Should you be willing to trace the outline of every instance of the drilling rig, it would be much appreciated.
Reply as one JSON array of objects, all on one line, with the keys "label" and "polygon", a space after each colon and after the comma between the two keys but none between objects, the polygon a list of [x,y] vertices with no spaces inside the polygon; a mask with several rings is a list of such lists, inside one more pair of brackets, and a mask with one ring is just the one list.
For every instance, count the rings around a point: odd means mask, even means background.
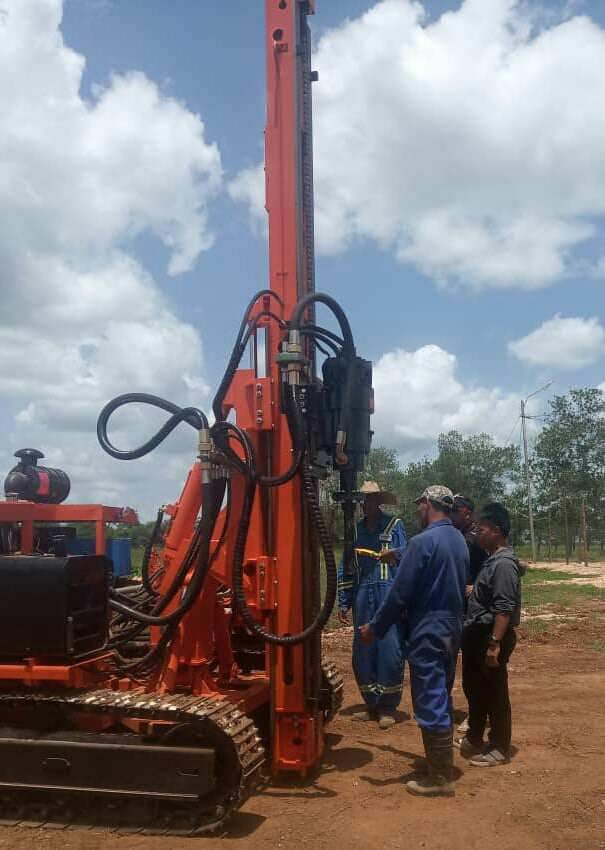
[{"label": "drilling rig", "polygon": [[[96,433],[103,448],[118,461],[135,461],[154,450],[179,424],[197,431],[197,453],[178,501],[161,509],[151,543],[145,554],[141,583],[124,588],[112,583],[111,562],[101,554],[72,556],[15,551],[0,556],[0,816],[5,823],[94,824],[159,832],[199,834],[220,827],[263,777],[285,773],[304,775],[321,765],[325,725],[340,708],[343,682],[335,666],[322,660],[321,635],[332,610],[337,589],[335,556],[319,503],[319,483],[336,473],[340,484],[334,496],[343,508],[345,570],[354,570],[354,519],[359,480],[371,445],[372,364],[358,356],[349,322],[338,302],[315,289],[312,112],[311,40],[308,19],[315,11],[315,0],[265,0],[267,112],[265,139],[266,204],[269,228],[269,284],[250,299],[209,414],[193,406],[183,408],[151,394],[131,393],[109,401],[99,416]],[[112,413],[129,404],[155,406],[169,415],[160,431],[135,450],[115,447],[108,433]],[[331,312],[337,332],[320,325],[318,311]],[[252,350],[251,367],[241,367],[246,351]]]}]

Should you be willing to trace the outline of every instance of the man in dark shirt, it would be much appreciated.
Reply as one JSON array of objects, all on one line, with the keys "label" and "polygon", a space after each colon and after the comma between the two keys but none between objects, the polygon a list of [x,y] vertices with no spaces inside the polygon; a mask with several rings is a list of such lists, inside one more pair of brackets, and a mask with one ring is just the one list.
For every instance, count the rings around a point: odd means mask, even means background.
[{"label": "man in dark shirt", "polygon": [[406,789],[413,794],[427,796],[452,796],[453,738],[451,693],[460,641],[469,558],[468,550],[463,537],[453,526],[450,517],[453,506],[453,493],[444,486],[436,485],[426,489],[417,502],[423,531],[411,539],[400,559],[398,570],[387,596],[371,621],[360,628],[360,637],[366,644],[382,638],[393,624],[405,621],[414,713],[421,730],[428,764],[428,778],[407,782]]},{"label": "man in dark shirt", "polygon": [[[462,756],[471,758],[471,765],[483,767],[502,765],[509,761],[511,737],[511,706],[509,697],[507,664],[516,644],[515,627],[520,623],[521,597],[521,577],[523,570],[507,542],[510,531],[510,517],[505,507],[499,503],[489,503],[482,509],[479,519],[479,544],[487,551],[488,556],[475,582],[469,598],[462,639],[463,688],[469,704],[469,729],[467,735],[458,741]],[[490,722],[489,743],[484,748],[483,737],[488,717]]]},{"label": "man in dark shirt", "polygon": [[[468,598],[476,579],[487,557],[487,553],[478,543],[478,527],[475,521],[475,505],[473,499],[457,493],[454,497],[454,509],[452,513],[452,523],[464,536],[469,550],[470,566],[466,592]],[[458,726],[457,732],[462,735],[468,732],[468,716]]]},{"label": "man in dark shirt", "polygon": [[454,509],[452,513],[452,523],[464,535],[469,551],[470,561],[469,580],[468,585],[473,585],[487,557],[487,553],[480,545],[478,539],[478,527],[474,519],[475,506],[473,500],[466,496],[458,494],[454,496]]}]

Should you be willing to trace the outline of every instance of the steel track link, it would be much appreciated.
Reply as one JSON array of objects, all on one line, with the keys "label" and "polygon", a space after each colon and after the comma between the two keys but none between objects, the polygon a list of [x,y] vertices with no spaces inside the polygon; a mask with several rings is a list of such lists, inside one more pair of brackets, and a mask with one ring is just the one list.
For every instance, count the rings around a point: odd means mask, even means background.
[{"label": "steel track link", "polygon": [[113,799],[109,804],[102,804],[95,792],[55,792],[9,791],[0,793],[0,824],[33,828],[99,828],[127,834],[137,832],[146,834],[197,835],[219,831],[233,811],[245,800],[260,781],[265,760],[265,751],[255,724],[232,703],[221,697],[197,697],[181,695],[152,695],[139,691],[122,692],[104,689],[93,691],[32,692],[20,691],[0,694],[0,710],[59,709],[68,717],[71,713],[112,714],[118,721],[120,717],[180,724],[192,724],[194,729],[203,725],[217,747],[218,756],[235,756],[238,765],[231,786],[219,789],[205,808],[203,798],[197,804],[148,800]]}]

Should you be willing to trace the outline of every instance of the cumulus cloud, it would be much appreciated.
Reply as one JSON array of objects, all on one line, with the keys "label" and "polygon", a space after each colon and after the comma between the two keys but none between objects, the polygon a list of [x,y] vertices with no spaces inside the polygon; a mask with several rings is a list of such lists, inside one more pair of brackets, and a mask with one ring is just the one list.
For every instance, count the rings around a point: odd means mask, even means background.
[{"label": "cumulus cloud", "polygon": [[431,451],[439,434],[451,430],[458,430],[464,433],[492,433],[501,443],[506,440],[519,413],[519,398],[496,388],[465,386],[457,375],[457,357],[436,345],[426,345],[414,351],[409,351],[399,348],[384,354],[374,366],[374,382],[376,405],[374,424],[377,442],[397,449],[404,458],[415,459],[422,453]]},{"label": "cumulus cloud", "polygon": [[605,353],[605,330],[597,318],[565,317],[558,314],[524,337],[509,343],[509,351],[522,361],[539,366],[550,366],[565,369],[577,369],[595,362]]},{"label": "cumulus cloud", "polygon": [[[430,22],[421,3],[410,0],[382,0],[361,16],[321,36],[313,61],[321,76],[315,94],[317,225],[318,248],[325,253],[341,252],[356,240],[368,238],[438,281],[455,280],[472,287],[541,287],[565,276],[579,264],[583,244],[597,233],[596,217],[605,212],[605,113],[602,108],[602,92],[605,85],[605,31],[586,16],[567,17],[573,6],[557,8],[519,0],[464,0],[458,9]],[[236,181],[234,195],[247,201],[262,216],[262,170],[248,170]]]},{"label": "cumulus cloud", "polygon": [[[46,452],[49,463],[63,464],[74,480],[73,497],[87,500],[138,501],[148,512],[159,491],[170,499],[192,453],[192,440],[183,435],[173,439],[160,461],[125,465],[104,457],[96,444],[95,419],[102,405],[115,394],[132,390],[154,391],[182,402],[199,402],[207,394],[200,337],[194,329],[176,316],[131,249],[133,238],[150,232],[168,248],[168,274],[175,275],[192,268],[201,252],[209,248],[213,238],[208,221],[208,204],[223,185],[219,148],[207,141],[203,122],[139,71],[113,77],[105,86],[94,87],[92,99],[85,99],[80,90],[85,59],[65,45],[61,32],[62,0],[2,0],[4,14],[0,23],[0,292],[0,394],[13,420],[2,441],[16,449],[33,442]],[[116,438],[128,444],[157,424],[157,417],[135,412],[118,420]]]}]

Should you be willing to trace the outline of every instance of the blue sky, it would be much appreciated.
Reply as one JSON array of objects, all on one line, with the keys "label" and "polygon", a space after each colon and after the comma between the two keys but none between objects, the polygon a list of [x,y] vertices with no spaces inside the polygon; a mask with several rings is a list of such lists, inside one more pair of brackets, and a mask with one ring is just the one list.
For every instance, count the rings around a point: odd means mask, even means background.
[{"label": "blue sky", "polygon": [[[377,440],[396,447],[405,460],[433,451],[439,430],[489,431],[502,441],[513,431],[520,398],[551,378],[554,392],[605,381],[604,279],[605,152],[605,8],[595,2],[517,3],[512,0],[426,0],[423,18],[409,0],[320,0],[312,26],[321,78],[316,87],[317,287],[338,297],[350,316],[360,351],[377,363]],[[125,468],[101,456],[94,439],[94,421],[101,404],[117,391],[153,390],[181,401],[208,403],[250,294],[267,283],[266,244],[254,222],[253,197],[231,198],[228,187],[260,163],[265,111],[263,1],[230,3],[148,0],[1,0],[9,46],[0,62],[5,128],[0,158],[19,179],[0,187],[0,210],[11,225],[0,240],[7,325],[0,324],[0,425],[8,434],[1,463],[22,443],[39,443],[52,461],[70,467],[79,499],[127,500],[134,487],[150,484],[141,502],[146,510],[177,487],[192,456],[188,436],[175,437],[156,463]],[[145,424],[134,420],[120,429],[127,443]],[[30,329],[13,320],[22,314],[33,318]],[[26,366],[19,353],[32,345],[36,341]],[[180,272],[168,273],[176,255]]]},{"label": "blue sky", "polygon": [[[167,4],[158,0],[131,0],[127,3],[67,0],[63,28],[67,43],[86,56],[85,90],[106,83],[111,74],[139,68],[204,119],[209,139],[219,143],[226,173],[233,175],[258,161],[264,124],[263,21],[262,2],[236,2],[227,16],[223,3],[178,1]],[[565,315],[592,315],[605,300],[602,283],[576,277],[535,292],[503,291],[474,293],[438,290],[432,281],[411,266],[402,267],[391,255],[367,241],[339,256],[318,259],[317,286],[342,300],[350,314],[361,349],[373,358],[398,345],[411,350],[432,342],[459,356],[461,377],[472,382],[494,383],[511,390],[532,389],[548,371],[537,373],[508,355],[505,346],[511,338],[523,336],[557,311]],[[139,253],[159,281],[179,314],[200,325],[209,375],[215,380],[224,365],[225,353],[249,293],[266,281],[266,245],[251,231],[246,210],[226,199],[213,205],[212,214],[217,241],[213,250],[202,256],[194,270],[171,281],[165,275],[166,249],[150,238],[140,240]],[[368,10],[374,4],[368,0],[320,0],[312,28],[318,34]],[[555,388],[562,392],[571,384],[600,383],[605,377],[603,363],[557,378]],[[447,2],[424,3],[431,20],[461,4]],[[597,3],[582,6],[596,20],[605,20],[605,12]],[[216,301],[208,289],[218,284],[223,297]],[[368,301],[373,318],[368,322]]]}]

